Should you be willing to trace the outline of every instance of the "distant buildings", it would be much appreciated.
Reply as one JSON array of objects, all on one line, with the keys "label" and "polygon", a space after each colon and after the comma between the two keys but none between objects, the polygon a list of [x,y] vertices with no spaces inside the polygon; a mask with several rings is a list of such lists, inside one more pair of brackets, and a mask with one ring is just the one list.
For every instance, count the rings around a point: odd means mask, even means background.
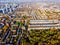
[{"label": "distant buildings", "polygon": [[0,8],[0,13],[1,13],[5,14],[9,12],[13,12],[13,10],[14,10],[19,6],[15,4],[16,5],[10,4],[0,4],[1,5]]}]

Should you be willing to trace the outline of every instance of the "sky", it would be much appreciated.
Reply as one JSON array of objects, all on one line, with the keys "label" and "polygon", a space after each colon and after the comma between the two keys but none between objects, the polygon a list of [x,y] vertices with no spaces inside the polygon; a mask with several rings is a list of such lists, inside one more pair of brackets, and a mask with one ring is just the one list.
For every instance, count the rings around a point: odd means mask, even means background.
[{"label": "sky", "polygon": [[60,0],[0,0],[1,3],[2,1],[5,2],[32,2],[43,1],[41,2],[45,1],[50,2],[50,1],[55,2],[60,2]]}]

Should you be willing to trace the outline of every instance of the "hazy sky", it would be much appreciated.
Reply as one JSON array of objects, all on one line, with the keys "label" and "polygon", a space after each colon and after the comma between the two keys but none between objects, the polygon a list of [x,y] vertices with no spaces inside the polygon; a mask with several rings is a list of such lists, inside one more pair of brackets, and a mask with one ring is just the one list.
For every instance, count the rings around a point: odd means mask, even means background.
[{"label": "hazy sky", "polygon": [[56,2],[60,2],[60,0],[0,0],[0,2],[4,1],[5,2],[35,2],[40,1],[44,1],[51,2],[49,1]]}]

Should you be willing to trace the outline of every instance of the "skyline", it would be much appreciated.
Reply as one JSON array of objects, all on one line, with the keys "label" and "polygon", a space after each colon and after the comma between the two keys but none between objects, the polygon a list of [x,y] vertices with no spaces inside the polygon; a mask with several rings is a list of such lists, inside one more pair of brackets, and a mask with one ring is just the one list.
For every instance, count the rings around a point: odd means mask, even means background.
[{"label": "skyline", "polygon": [[60,0],[0,0],[0,2],[39,2],[37,1],[41,2],[45,2],[43,1],[50,2],[60,2]]}]

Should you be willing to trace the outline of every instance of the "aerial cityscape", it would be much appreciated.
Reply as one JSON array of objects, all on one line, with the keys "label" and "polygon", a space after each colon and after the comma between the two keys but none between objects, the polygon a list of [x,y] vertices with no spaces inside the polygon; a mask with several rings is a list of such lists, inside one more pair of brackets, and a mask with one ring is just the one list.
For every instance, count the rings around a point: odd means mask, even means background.
[{"label": "aerial cityscape", "polygon": [[24,3],[24,1],[22,2],[20,1],[19,3],[19,0],[18,1],[16,0],[14,2],[10,1],[12,2],[6,1],[4,3],[4,0],[3,1],[1,0],[0,3],[0,45],[60,45],[60,6],[59,1],[55,1],[54,3],[54,0],[52,1],[53,0],[46,1],[42,1],[44,0],[40,1],[38,0],[37,2],[36,0],[33,2],[30,0],[30,2],[26,0]]}]

